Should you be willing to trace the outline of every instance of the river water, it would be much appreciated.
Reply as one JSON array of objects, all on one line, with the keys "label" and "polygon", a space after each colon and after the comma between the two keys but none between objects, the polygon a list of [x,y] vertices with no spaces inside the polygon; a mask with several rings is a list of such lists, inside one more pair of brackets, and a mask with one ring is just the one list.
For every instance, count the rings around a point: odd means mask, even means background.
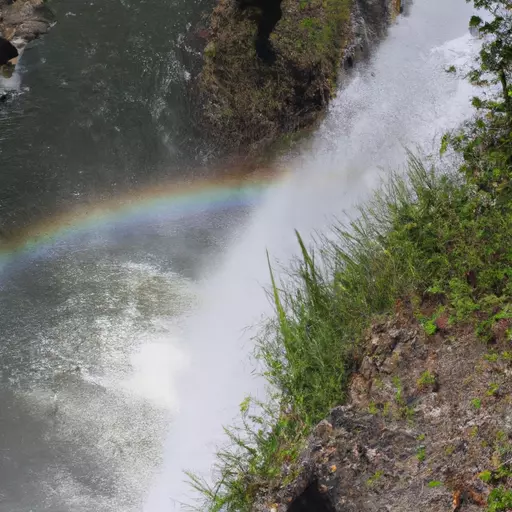
[{"label": "river water", "polygon": [[350,213],[386,173],[405,164],[406,147],[431,152],[441,134],[469,115],[470,86],[443,70],[450,65],[468,62],[477,47],[466,30],[471,10],[463,0],[416,0],[407,17],[401,17],[368,63],[359,65],[334,100],[323,123],[296,157],[277,163],[272,171],[253,180],[222,178],[208,166],[209,148],[192,122],[185,89],[196,62],[195,34],[212,1],[168,0],[107,2],[56,0],[51,4],[59,21],[51,33],[26,52],[14,77],[0,86],[14,88],[14,97],[0,107],[0,223],[4,249],[0,253],[0,512],[164,512],[193,499],[183,481],[184,468],[208,475],[215,444],[223,441],[221,425],[230,422],[246,392],[262,392],[262,384],[251,372],[249,328],[271,311],[263,289],[268,283],[266,248],[276,264],[285,264],[295,252],[294,228],[308,238],[315,230],[325,230],[335,217]]}]

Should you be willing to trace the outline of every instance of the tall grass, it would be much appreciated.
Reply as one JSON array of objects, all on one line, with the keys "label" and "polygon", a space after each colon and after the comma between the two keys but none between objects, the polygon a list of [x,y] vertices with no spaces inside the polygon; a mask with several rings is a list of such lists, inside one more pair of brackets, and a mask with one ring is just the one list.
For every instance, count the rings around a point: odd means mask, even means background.
[{"label": "tall grass", "polygon": [[289,280],[277,282],[270,266],[271,284],[270,295],[275,307],[275,314],[256,340],[256,356],[263,366],[269,385],[268,403],[256,403],[248,398],[241,406],[241,426],[225,430],[232,445],[219,451],[215,471],[216,482],[211,485],[191,474],[191,482],[203,499],[197,510],[239,512],[249,511],[257,496],[278,486],[295,476],[293,464],[313,426],[335,406],[345,401],[349,377],[357,362],[362,339],[373,318],[390,313],[398,300],[406,299],[418,305],[432,296],[453,322],[462,320],[476,323],[484,334],[492,325],[493,320],[512,313],[509,306],[512,289],[512,208],[510,201],[498,208],[492,192],[482,190],[470,180],[457,173],[443,174],[425,166],[411,155],[406,176],[393,175],[371,201],[361,207],[357,219],[346,225],[338,224],[312,248],[308,248],[298,232],[297,237],[302,256],[293,264]]}]

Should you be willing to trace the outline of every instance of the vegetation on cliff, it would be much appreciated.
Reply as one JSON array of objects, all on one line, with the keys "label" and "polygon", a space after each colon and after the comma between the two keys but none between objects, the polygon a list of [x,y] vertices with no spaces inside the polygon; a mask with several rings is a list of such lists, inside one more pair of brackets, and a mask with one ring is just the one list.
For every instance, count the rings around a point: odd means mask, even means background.
[{"label": "vegetation on cliff", "polygon": [[[294,504],[295,495],[288,493],[308,470],[319,487],[319,473],[332,487],[324,485],[327,495],[337,484],[336,497],[341,501],[339,488],[357,484],[345,481],[328,454],[351,469],[375,467],[355,456],[357,448],[342,447],[341,439],[348,439],[346,424],[357,425],[358,432],[371,434],[387,421],[395,422],[388,440],[394,451],[371,476],[365,475],[365,489],[371,496],[383,480],[386,492],[418,492],[426,486],[435,500],[423,510],[438,510],[443,491],[453,494],[453,510],[459,510],[463,498],[490,511],[512,510],[512,417],[501,426],[491,419],[510,410],[510,377],[512,366],[512,22],[508,0],[474,0],[475,5],[490,12],[490,22],[475,17],[470,21],[485,37],[478,68],[469,74],[470,81],[485,87],[482,97],[474,97],[475,117],[462,128],[443,137],[441,152],[454,151],[462,162],[456,170],[427,167],[411,155],[407,177],[395,175],[360,212],[359,218],[347,226],[339,225],[312,250],[298,238],[303,253],[286,285],[272,280],[276,315],[257,341],[257,355],[263,363],[272,394],[267,404],[247,399],[241,406],[242,427],[226,429],[233,446],[219,452],[214,485],[191,475],[192,482],[204,499],[200,511],[309,510]],[[321,435],[313,434],[316,448],[306,440],[331,409],[348,401],[371,417],[354,417],[336,413],[331,421],[339,424],[337,441],[322,447]],[[430,401],[417,401],[422,392],[436,394],[446,382],[450,388],[438,400],[464,417],[466,432],[451,416],[445,434],[455,436],[450,445],[431,419],[443,409],[428,411]],[[414,473],[421,480],[401,488],[404,467],[387,480],[388,463],[399,460],[402,447],[404,460],[414,459],[422,468]],[[478,493],[465,489],[470,476],[479,482]],[[301,454],[308,445],[310,462],[309,467]],[[370,503],[353,510],[375,510]],[[424,432],[411,439],[411,432],[423,428]],[[460,411],[460,403],[467,403],[467,411]],[[407,328],[396,324],[406,318]],[[428,459],[432,452],[437,455],[431,464]],[[487,414],[476,417],[484,407]]]},{"label": "vegetation on cliff", "polygon": [[367,32],[377,36],[383,33],[390,17],[389,0],[370,1],[364,10],[358,10],[357,0],[220,0],[212,16],[210,40],[204,52],[204,63],[199,82],[205,124],[217,141],[231,148],[242,147],[247,150],[248,146],[273,141],[283,133],[292,132],[311,124],[323,110],[335,91],[338,71],[343,60],[351,61],[359,49],[367,45],[369,41],[358,41],[358,25],[366,24],[372,29]]}]

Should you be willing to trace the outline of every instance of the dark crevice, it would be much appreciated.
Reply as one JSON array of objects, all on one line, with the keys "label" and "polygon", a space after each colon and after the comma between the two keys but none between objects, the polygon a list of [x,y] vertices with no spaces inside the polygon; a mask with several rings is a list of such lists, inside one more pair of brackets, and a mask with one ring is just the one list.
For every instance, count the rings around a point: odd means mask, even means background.
[{"label": "dark crevice", "polygon": [[308,486],[302,494],[295,499],[288,510],[288,512],[335,512],[335,509],[328,497],[325,493],[320,492],[317,481]]},{"label": "dark crevice", "polygon": [[0,65],[6,64],[9,60],[13,59],[18,56],[18,52],[16,48],[7,40],[1,37],[0,38]]},{"label": "dark crevice", "polygon": [[257,21],[258,25],[258,30],[255,42],[255,47],[258,57],[266,63],[271,64],[275,61],[276,56],[270,40],[270,36],[282,16],[281,3],[282,0],[237,0],[238,5],[242,9],[253,7],[259,10]]}]

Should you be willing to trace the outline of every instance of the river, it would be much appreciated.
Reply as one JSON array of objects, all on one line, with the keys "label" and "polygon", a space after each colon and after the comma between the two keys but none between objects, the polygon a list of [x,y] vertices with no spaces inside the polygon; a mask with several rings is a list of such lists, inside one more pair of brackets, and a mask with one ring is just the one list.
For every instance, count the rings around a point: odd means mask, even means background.
[{"label": "river", "polygon": [[441,134],[469,116],[471,89],[464,81],[445,72],[448,65],[468,62],[476,47],[467,30],[471,9],[463,0],[416,0],[408,16],[401,17],[368,63],[360,63],[339,92],[322,124],[297,154],[250,178],[221,174],[209,164],[212,151],[192,121],[186,91],[196,61],[193,34],[212,1],[95,2],[53,0],[58,24],[26,52],[14,77],[0,86],[14,88],[14,97],[0,106],[0,221],[3,248],[0,252],[0,512],[164,512],[194,498],[183,481],[184,468],[208,475],[215,444],[223,441],[222,425],[230,422],[246,392],[262,393],[262,382],[251,373],[251,327],[272,312],[263,289],[268,283],[267,248],[275,264],[286,264],[296,251],[294,228],[307,238],[349,212],[390,171],[405,165],[406,148],[431,152]]}]

